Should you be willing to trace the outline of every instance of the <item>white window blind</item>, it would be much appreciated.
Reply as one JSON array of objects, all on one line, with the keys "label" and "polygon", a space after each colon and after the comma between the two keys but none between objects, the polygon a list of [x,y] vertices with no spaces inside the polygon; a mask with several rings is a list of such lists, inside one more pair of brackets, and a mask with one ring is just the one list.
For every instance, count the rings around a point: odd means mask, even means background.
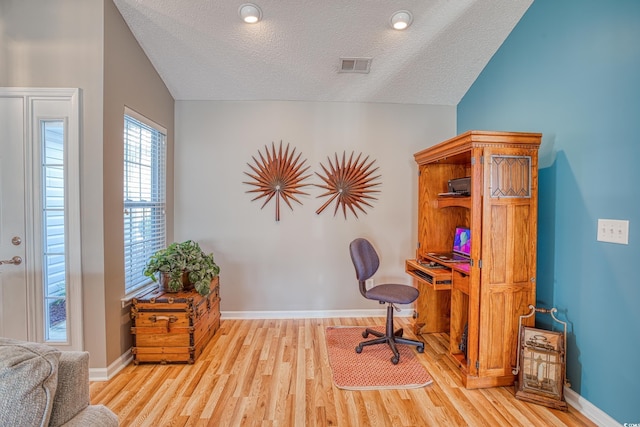
[{"label": "white window blind", "polygon": [[151,282],[143,273],[147,260],[158,250],[166,247],[166,218],[165,214],[166,192],[166,168],[165,164],[166,152],[166,131],[146,119],[144,123],[128,109],[124,117],[124,241],[126,294],[131,293]]}]

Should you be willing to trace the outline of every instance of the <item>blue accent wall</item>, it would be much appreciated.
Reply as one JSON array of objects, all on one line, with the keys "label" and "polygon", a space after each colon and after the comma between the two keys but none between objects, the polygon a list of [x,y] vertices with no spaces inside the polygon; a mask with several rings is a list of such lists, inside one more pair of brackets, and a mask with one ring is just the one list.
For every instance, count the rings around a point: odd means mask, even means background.
[{"label": "blue accent wall", "polygon": [[[560,319],[568,321],[567,370],[572,389],[620,423],[640,423],[640,0],[536,0],[457,106],[458,134],[471,129],[540,132],[544,134],[540,152],[537,305],[558,308]],[[629,245],[620,245],[596,241],[598,218],[630,220]],[[544,327],[549,325],[540,314],[538,318]]]}]

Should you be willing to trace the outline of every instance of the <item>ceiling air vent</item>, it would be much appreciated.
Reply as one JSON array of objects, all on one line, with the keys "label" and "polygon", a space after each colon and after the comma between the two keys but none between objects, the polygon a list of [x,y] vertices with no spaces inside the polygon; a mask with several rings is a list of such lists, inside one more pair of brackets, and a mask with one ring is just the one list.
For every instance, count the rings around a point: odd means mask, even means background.
[{"label": "ceiling air vent", "polygon": [[339,73],[369,73],[372,58],[340,58],[340,66]]}]

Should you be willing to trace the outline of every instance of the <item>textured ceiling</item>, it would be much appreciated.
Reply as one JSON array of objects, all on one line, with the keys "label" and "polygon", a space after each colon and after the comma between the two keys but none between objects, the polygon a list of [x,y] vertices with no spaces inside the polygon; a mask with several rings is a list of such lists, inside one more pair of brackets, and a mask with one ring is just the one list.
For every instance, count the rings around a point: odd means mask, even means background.
[{"label": "textured ceiling", "polygon": [[[176,100],[279,100],[369,102],[456,105],[530,5],[532,0],[253,0],[263,11],[263,20],[253,25],[242,23],[237,10],[244,0],[114,0],[125,20]],[[338,73],[341,57],[373,57],[369,74]],[[413,23],[405,32],[390,29],[389,20],[394,11],[407,9],[413,13]]]}]

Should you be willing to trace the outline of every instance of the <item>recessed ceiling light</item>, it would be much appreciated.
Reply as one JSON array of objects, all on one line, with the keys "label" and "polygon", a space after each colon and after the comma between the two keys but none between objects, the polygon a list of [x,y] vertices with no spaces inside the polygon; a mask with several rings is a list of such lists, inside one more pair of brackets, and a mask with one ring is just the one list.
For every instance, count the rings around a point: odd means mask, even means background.
[{"label": "recessed ceiling light", "polygon": [[256,5],[251,3],[248,3],[241,5],[238,11],[239,15],[244,22],[252,24],[260,21],[262,17],[262,12],[260,8]]},{"label": "recessed ceiling light", "polygon": [[399,30],[403,30],[407,28],[411,25],[413,19],[412,15],[409,11],[405,10],[401,10],[394,13],[391,17],[390,22],[393,29]]}]

